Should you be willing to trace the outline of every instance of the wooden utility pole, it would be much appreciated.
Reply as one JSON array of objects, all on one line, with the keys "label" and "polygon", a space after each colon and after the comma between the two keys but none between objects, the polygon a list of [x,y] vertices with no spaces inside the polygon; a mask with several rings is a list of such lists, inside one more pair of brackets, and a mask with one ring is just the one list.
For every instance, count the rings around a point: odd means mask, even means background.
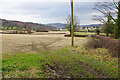
[{"label": "wooden utility pole", "polygon": [[118,3],[118,38],[120,38],[120,0]]},{"label": "wooden utility pole", "polygon": [[74,38],[73,25],[73,0],[71,0],[71,30],[72,42],[72,48],[74,45]]}]

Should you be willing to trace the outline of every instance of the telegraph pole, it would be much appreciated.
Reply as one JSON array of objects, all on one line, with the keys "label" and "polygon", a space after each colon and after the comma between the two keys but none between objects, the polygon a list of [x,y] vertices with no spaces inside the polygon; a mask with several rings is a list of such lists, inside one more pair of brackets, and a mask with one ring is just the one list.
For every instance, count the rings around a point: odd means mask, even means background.
[{"label": "telegraph pole", "polygon": [[118,3],[118,38],[120,38],[120,0]]},{"label": "telegraph pole", "polygon": [[74,38],[73,25],[73,0],[71,0],[71,32],[72,40],[71,44],[72,42],[72,48],[74,45]]}]

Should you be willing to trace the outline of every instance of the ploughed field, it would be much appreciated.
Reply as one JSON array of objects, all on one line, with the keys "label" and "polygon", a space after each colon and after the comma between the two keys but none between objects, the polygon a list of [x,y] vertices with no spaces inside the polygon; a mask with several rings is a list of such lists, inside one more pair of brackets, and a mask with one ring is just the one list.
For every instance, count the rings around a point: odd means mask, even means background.
[{"label": "ploughed field", "polygon": [[70,47],[71,45],[71,37],[64,37],[64,33],[68,33],[67,34],[69,33],[65,31],[59,32],[54,32],[41,32],[30,34],[2,34],[2,72],[3,78],[114,78],[118,77],[118,59],[113,57],[110,55],[109,54],[107,49],[101,48],[94,49],[88,50],[85,48],[85,44],[86,44],[88,39],[87,37],[81,38],[83,37],[75,37],[75,47]]}]

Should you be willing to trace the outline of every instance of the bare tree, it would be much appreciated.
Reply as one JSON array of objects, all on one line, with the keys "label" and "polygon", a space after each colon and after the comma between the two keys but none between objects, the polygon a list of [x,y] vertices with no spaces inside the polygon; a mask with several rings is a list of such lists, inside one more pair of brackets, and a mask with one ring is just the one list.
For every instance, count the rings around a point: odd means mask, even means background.
[{"label": "bare tree", "polygon": [[111,2],[98,2],[96,3],[94,8],[93,9],[98,11],[100,14],[98,15],[92,15],[94,16],[93,20],[96,20],[103,23],[106,23],[106,20],[109,15],[110,12],[110,16],[113,21],[116,22],[116,20],[115,19],[118,14],[118,10],[119,10],[118,4],[119,0],[114,0]]},{"label": "bare tree", "polygon": [[[77,16],[74,16],[73,19],[73,32],[77,31],[79,29],[80,21]],[[65,25],[66,23],[65,28],[69,30],[71,36],[71,16],[69,14],[66,18],[66,20]]]},{"label": "bare tree", "polygon": [[[107,28],[105,29],[108,29],[110,25],[110,22],[108,25],[108,21],[113,21],[115,23],[120,23],[120,22],[117,21],[120,21],[115,19],[119,19],[120,12],[119,14],[120,10],[120,1],[118,0],[114,0],[111,2],[98,2],[96,3],[94,8],[93,9],[97,10],[99,13],[99,15],[94,15],[93,21],[94,20],[98,21],[104,24],[106,24]],[[118,33],[119,33],[118,35],[120,35],[120,33],[119,31],[120,31],[120,24],[117,25],[117,26],[119,30],[117,32]],[[116,29],[115,27],[114,29]],[[115,31],[114,33],[116,33]],[[108,34],[108,31],[107,32]]]}]

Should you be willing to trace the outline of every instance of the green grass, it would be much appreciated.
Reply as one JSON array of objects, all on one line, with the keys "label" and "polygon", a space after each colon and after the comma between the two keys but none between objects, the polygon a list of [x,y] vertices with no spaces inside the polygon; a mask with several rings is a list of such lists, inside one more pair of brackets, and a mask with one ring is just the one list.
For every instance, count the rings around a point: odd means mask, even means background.
[{"label": "green grass", "polygon": [[91,31],[95,31],[95,29],[81,29],[78,31],[86,31],[90,30]]},{"label": "green grass", "polygon": [[100,35],[102,35],[106,36],[106,33],[100,33]]},{"label": "green grass", "polygon": [[[40,50],[39,52],[35,54],[31,53],[22,53],[8,54],[4,54],[3,57],[3,61],[2,59],[3,64],[2,65],[2,69],[3,77],[13,77],[20,78],[22,77],[27,78],[25,77],[34,78],[54,78],[59,75],[62,75],[59,77],[64,77],[68,76],[76,78],[78,77],[85,78],[98,78],[102,76],[98,74],[100,72],[107,77],[112,78],[114,78],[118,76],[118,70],[117,65],[118,61],[114,58],[111,57],[110,60],[106,59],[105,56],[102,55],[99,56],[100,57],[102,58],[97,58],[98,56],[99,54],[105,52],[103,53],[108,53],[107,51],[101,48],[100,49],[92,50],[92,53],[97,53],[95,54],[88,54],[88,52],[84,47],[80,47],[78,46],[74,48],[70,47],[69,47],[54,51],[48,53],[43,51],[41,52]],[[48,67],[48,65],[54,69],[55,70],[57,74],[53,73]],[[102,51],[102,52],[99,51],[103,50]],[[92,68],[92,72],[91,70]]]},{"label": "green grass", "polygon": [[[17,53],[9,57],[4,57],[2,61],[3,62],[2,66],[3,74],[4,75],[8,74],[8,76],[15,77],[37,77],[37,76],[41,77],[45,77],[45,74],[42,74],[44,71],[42,67],[43,65],[45,68],[44,64],[45,66],[46,62],[47,59],[41,55],[40,56],[35,54],[25,53]],[[30,72],[29,73],[30,68],[35,69],[35,72],[34,70]],[[38,75],[39,72],[41,72],[41,75]]]},{"label": "green grass", "polygon": [[97,33],[85,32],[75,32],[76,35],[95,35]]},{"label": "green grass", "polygon": [[[75,32],[76,35],[96,35],[96,33],[92,32]],[[105,35],[103,36],[107,35],[104,33],[100,33],[100,35]]]},{"label": "green grass", "polygon": [[81,29],[78,31],[88,31],[88,29]]}]

